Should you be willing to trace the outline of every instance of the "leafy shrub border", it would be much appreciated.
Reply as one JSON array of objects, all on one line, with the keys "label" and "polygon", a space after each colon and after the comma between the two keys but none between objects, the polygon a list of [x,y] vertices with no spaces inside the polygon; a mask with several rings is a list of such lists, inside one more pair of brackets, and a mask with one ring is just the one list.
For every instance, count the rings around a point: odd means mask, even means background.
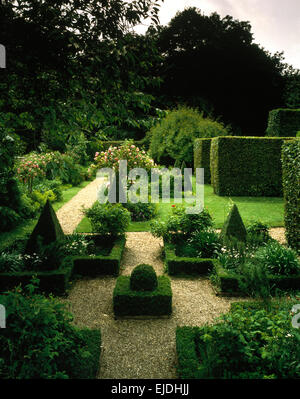
[{"label": "leafy shrub border", "polygon": [[111,251],[110,255],[106,256],[101,255],[97,256],[78,256],[72,257],[73,271],[73,276],[87,276],[92,277],[100,275],[111,275],[118,276],[120,269],[120,262],[122,257],[126,242],[125,236],[123,237],[117,238]]},{"label": "leafy shrub border", "polygon": [[165,266],[169,275],[178,275],[182,274],[197,275],[204,275],[209,273],[213,268],[217,261],[214,259],[204,258],[200,258],[180,257],[176,256],[174,247],[165,241],[164,244]]},{"label": "leafy shrub border", "polygon": [[152,291],[135,291],[130,289],[130,276],[120,276],[117,280],[113,295],[113,305],[115,317],[142,316],[169,316],[172,312],[172,292],[170,279],[166,276],[158,276],[158,285],[156,289]]},{"label": "leafy shrub border", "polygon": [[[239,276],[235,273],[229,272],[222,267],[217,261],[215,264],[215,279],[214,279],[219,295],[226,294],[242,296],[242,294],[239,288]],[[284,290],[300,290],[300,274],[295,276],[276,276],[270,275],[268,278],[270,285],[276,288]]]}]

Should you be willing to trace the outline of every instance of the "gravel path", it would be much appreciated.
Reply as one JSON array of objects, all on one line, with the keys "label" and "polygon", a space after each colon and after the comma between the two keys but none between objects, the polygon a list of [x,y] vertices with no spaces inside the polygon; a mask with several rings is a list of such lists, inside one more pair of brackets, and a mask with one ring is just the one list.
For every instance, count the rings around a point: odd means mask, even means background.
[{"label": "gravel path", "polygon": [[[100,372],[97,378],[106,379],[147,379],[158,378],[162,379],[177,378],[176,367],[175,334],[176,326],[189,325],[201,325],[212,322],[216,316],[228,311],[231,302],[238,300],[237,298],[222,298],[215,295],[208,279],[202,277],[190,279],[171,278],[173,297],[173,313],[170,319],[127,320],[115,320],[113,315],[112,296],[116,279],[109,277],[89,279],[77,281],[66,300],[62,300],[71,303],[70,311],[74,314],[74,323],[79,326],[84,326],[92,328],[101,328],[103,345]],[[133,267],[140,263],[149,263],[153,265],[159,275],[163,273],[163,263],[159,256],[161,251],[161,241],[152,237],[150,233],[144,232],[140,233],[127,233],[127,243],[122,263],[121,274],[130,274]]]},{"label": "gravel path", "polygon": [[84,188],[77,193],[70,201],[65,204],[58,210],[56,214],[60,223],[65,234],[71,234],[80,222],[83,217],[82,211],[81,210],[82,206],[89,207],[96,201],[97,197],[97,189],[104,179],[96,179],[93,181]]},{"label": "gravel path", "polygon": [[[206,323],[212,323],[217,316],[228,311],[232,302],[244,299],[216,296],[208,279],[204,277],[182,279],[171,277],[173,296],[173,315],[168,319],[128,320],[115,320],[113,312],[112,299],[116,278],[106,277],[93,279],[84,279],[76,281],[67,299],[61,299],[62,302],[69,303],[70,309],[74,316],[74,324],[81,327],[100,328],[102,333],[102,345],[101,366],[98,378],[103,379],[170,379],[177,378],[176,367],[175,332],[177,326],[190,325],[200,326]],[[127,241],[121,267],[121,274],[129,275],[134,267],[141,263],[149,263],[154,267],[158,275],[163,274],[164,267],[160,256],[161,252],[162,241],[153,237],[149,232],[139,232],[135,233],[127,233]],[[73,232],[83,216],[81,210],[81,206],[89,207],[96,201],[97,193],[97,188],[101,182],[96,179],[83,189],[58,211],[57,215],[65,233],[69,234]],[[271,236],[284,243],[284,228],[270,229]]]}]

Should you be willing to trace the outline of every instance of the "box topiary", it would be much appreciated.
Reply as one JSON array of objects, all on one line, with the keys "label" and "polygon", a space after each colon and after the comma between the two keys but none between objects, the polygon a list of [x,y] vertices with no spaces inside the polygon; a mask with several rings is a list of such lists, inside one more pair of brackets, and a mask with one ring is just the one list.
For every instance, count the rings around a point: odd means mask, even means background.
[{"label": "box topiary", "polygon": [[151,265],[145,264],[141,264],[137,266],[136,266],[132,272],[130,279],[130,287],[132,290],[139,291],[152,291],[156,289],[158,284],[157,280],[157,276],[154,269]]},{"label": "box topiary", "polygon": [[25,253],[30,254],[38,252],[41,244],[44,245],[48,245],[56,241],[62,241],[66,238],[64,234],[55,212],[49,200],[48,199],[42,211],[38,221],[30,236],[25,249]]},{"label": "box topiary", "polygon": [[113,306],[115,317],[142,317],[149,316],[154,317],[169,316],[172,312],[172,292],[170,279],[166,276],[161,276],[157,277],[157,287],[153,290],[131,290],[131,276],[119,276],[117,279],[115,288],[113,294]]},{"label": "box topiary", "polygon": [[247,238],[247,231],[244,224],[237,207],[234,203],[222,228],[220,236],[221,238],[224,242],[229,241],[236,240],[242,242],[246,242]]}]

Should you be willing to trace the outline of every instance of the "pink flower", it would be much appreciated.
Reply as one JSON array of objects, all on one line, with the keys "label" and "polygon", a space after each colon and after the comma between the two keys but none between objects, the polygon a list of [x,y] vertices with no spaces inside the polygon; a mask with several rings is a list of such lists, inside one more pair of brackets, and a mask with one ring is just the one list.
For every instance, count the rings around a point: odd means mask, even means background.
[{"label": "pink flower", "polygon": [[99,152],[96,152],[95,155],[96,158],[99,154]]}]

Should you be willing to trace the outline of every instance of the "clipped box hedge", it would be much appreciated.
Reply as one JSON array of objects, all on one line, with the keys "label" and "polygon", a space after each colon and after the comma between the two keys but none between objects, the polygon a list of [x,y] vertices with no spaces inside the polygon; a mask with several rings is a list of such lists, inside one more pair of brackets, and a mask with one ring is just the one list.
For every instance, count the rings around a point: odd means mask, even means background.
[{"label": "clipped box hedge", "polygon": [[196,338],[199,328],[195,327],[184,326],[182,327],[177,327],[176,332],[176,339],[177,365],[177,369],[178,377],[182,379],[199,379],[200,377],[199,368],[200,364],[199,359],[197,354],[196,343]]},{"label": "clipped box hedge", "polygon": [[[240,278],[238,274],[225,270],[219,263],[216,263],[215,272],[216,276],[215,281],[220,294],[240,294],[239,285],[239,280]],[[300,290],[300,274],[293,276],[280,276],[270,275],[268,278],[271,287],[276,288],[283,290]]]},{"label": "clipped box hedge", "polygon": [[100,366],[101,348],[102,339],[101,338],[101,330],[93,329],[89,329],[85,328],[80,330],[80,334],[84,340],[86,344],[85,350],[91,355],[87,356],[83,356],[79,358],[73,359],[74,367],[72,371],[72,379],[93,379],[97,378],[98,371]]},{"label": "clipped box hedge", "polygon": [[113,306],[115,317],[134,316],[158,316],[171,315],[172,311],[172,293],[170,279],[166,276],[157,276],[158,284],[156,289],[152,291],[136,291],[130,289],[130,276],[121,276],[117,278],[115,289],[113,293]]},{"label": "clipped box hedge", "polygon": [[17,272],[16,273],[10,272],[0,273],[0,292],[7,291],[21,284],[23,286],[28,285],[34,274],[40,281],[39,286],[39,291],[45,293],[45,294],[64,295],[69,287],[69,280],[72,274],[73,268],[73,263],[71,259],[68,259],[58,269],[51,271],[36,271],[38,272],[33,271]]},{"label": "clipped box hedge", "polygon": [[261,196],[272,197],[282,196],[282,178],[281,155],[281,150],[283,143],[286,138],[268,137],[221,137],[213,138],[211,144],[210,167],[211,165],[211,181],[213,188],[215,194],[222,196]]},{"label": "clipped box hedge", "polygon": [[171,244],[164,242],[164,246],[165,264],[168,274],[171,275],[185,274],[194,275],[205,275],[209,273],[213,268],[216,260],[212,259],[196,258],[182,257],[176,256],[175,249]]},{"label": "clipped box hedge", "polygon": [[279,109],[275,109],[269,112],[268,125],[266,132],[267,136],[284,137],[295,137],[300,129],[300,109],[285,109],[281,108]]},{"label": "clipped box hedge", "polygon": [[126,237],[119,237],[115,242],[109,255],[107,256],[102,255],[94,256],[77,256],[73,257],[73,274],[76,275],[93,277],[101,275],[108,275],[119,276],[120,264],[126,242]]},{"label": "clipped box hedge", "polygon": [[289,246],[299,252],[300,250],[300,140],[296,139],[295,140],[287,141],[283,144],[282,151],[282,163],[283,181],[284,203],[284,219],[286,231],[286,238]]},{"label": "clipped box hedge", "polygon": [[211,138],[204,138],[200,139],[195,139],[194,144],[194,172],[195,172],[197,168],[204,168],[204,183],[206,184],[210,184],[211,182],[210,162],[210,158]]}]

